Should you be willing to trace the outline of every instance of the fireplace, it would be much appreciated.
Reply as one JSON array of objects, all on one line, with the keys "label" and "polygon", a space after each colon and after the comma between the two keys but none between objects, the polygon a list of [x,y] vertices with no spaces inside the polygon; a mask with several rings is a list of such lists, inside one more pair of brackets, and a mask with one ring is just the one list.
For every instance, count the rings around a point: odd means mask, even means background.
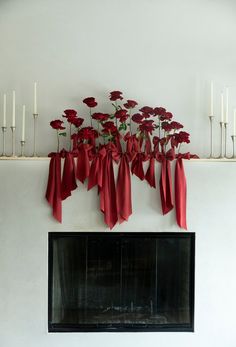
[{"label": "fireplace", "polygon": [[194,317],[194,262],[195,234],[186,232],[182,233],[140,233],[75,232],[57,233],[53,232],[49,234],[49,271],[48,326],[49,332],[124,331],[193,331]]}]

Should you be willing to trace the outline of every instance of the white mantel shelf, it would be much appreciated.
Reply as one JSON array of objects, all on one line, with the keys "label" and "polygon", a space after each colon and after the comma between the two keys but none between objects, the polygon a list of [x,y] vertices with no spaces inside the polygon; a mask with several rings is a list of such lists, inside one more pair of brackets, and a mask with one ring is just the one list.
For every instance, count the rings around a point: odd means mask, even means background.
[{"label": "white mantel shelf", "polygon": [[[15,156],[17,157],[0,157],[0,160],[11,161],[37,161],[48,160],[51,158],[47,157],[20,157]],[[231,158],[233,159],[227,158],[212,158],[214,159],[206,158],[201,158],[197,159],[190,159],[191,162],[222,162],[236,162],[236,158]]]}]

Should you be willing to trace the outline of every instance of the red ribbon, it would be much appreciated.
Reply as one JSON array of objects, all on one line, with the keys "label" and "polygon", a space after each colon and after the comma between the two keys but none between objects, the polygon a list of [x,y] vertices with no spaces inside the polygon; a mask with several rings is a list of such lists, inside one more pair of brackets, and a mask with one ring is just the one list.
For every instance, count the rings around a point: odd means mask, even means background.
[{"label": "red ribbon", "polygon": [[83,184],[85,180],[89,175],[90,167],[89,156],[89,152],[90,150],[93,146],[89,144],[83,144],[81,143],[78,147],[78,151],[77,168],[76,175],[79,180],[80,180]]},{"label": "red ribbon", "polygon": [[150,156],[149,166],[145,176],[146,181],[148,182],[151,187],[156,188],[155,177],[155,159],[152,154],[151,158]]},{"label": "red ribbon", "polygon": [[116,199],[116,191],[114,175],[113,164],[113,159],[117,161],[119,156],[115,144],[109,143],[106,147],[106,156],[103,161],[103,180],[102,187],[100,190],[100,208],[104,215],[104,220],[111,230],[114,227],[118,220],[117,206]]},{"label": "red ribbon", "polygon": [[53,210],[53,214],[54,218],[58,220],[61,224],[62,220],[62,208],[61,187],[61,157],[59,153],[51,153],[49,156],[51,157],[49,167],[48,184],[47,182],[46,198],[48,202],[51,206]]},{"label": "red ribbon", "polygon": [[177,223],[180,227],[186,229],[187,231],[186,210],[186,205],[187,189],[186,180],[182,158],[181,157],[176,160],[175,173],[175,199],[176,215],[176,219]]},{"label": "red ribbon", "polygon": [[173,204],[172,183],[171,171],[170,160],[173,160],[175,156],[174,151],[173,149],[170,149],[167,153],[162,155],[162,159],[161,174],[159,183],[161,200],[162,208],[163,215],[167,214],[168,212],[172,210],[174,206]]},{"label": "red ribbon", "polygon": [[62,200],[64,200],[68,197],[71,196],[71,192],[77,188],[76,180],[75,169],[74,155],[70,152],[64,152],[66,153],[62,155],[65,157],[63,171],[62,181],[61,192]]},{"label": "red ribbon", "polygon": [[102,187],[103,173],[103,166],[102,162],[106,155],[106,149],[103,147],[98,150],[98,151],[95,155],[93,160],[91,164],[88,180],[88,190],[92,189],[93,187],[97,185],[99,189]]},{"label": "red ribbon", "polygon": [[117,202],[118,218],[120,223],[124,222],[122,221],[127,221],[129,217],[132,213],[131,187],[131,181],[129,163],[128,159],[127,154],[122,154],[121,157],[118,174],[117,181],[116,191],[117,193]]}]

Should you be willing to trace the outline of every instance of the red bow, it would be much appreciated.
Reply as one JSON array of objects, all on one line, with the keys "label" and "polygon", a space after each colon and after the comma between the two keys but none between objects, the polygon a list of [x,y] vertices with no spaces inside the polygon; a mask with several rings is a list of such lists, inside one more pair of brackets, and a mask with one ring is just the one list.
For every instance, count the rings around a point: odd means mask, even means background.
[{"label": "red bow", "polygon": [[175,173],[175,194],[176,220],[179,226],[187,230],[186,213],[186,202],[187,190],[186,179],[184,170],[183,161],[181,157],[180,157],[176,160]]},{"label": "red bow", "polygon": [[90,166],[89,157],[89,153],[90,149],[94,146],[88,144],[84,144],[80,143],[78,147],[78,152],[77,167],[76,177],[80,180],[83,184],[85,180],[89,175]]},{"label": "red bow", "polygon": [[61,187],[61,157],[59,153],[51,153],[50,152],[49,157],[51,157],[49,167],[48,184],[47,182],[46,198],[48,202],[52,207],[53,211],[53,215],[55,219],[57,219],[61,224],[62,220],[62,208]]},{"label": "red bow", "polygon": [[160,180],[159,182],[161,199],[162,209],[164,215],[166,214],[173,209],[173,204],[172,187],[172,183],[171,170],[170,161],[174,159],[175,158],[175,154],[173,149],[170,149],[167,153],[162,155],[162,163]]},{"label": "red bow", "polygon": [[77,188],[75,170],[75,166],[74,157],[73,153],[69,152],[63,152],[61,156],[65,158],[64,163],[63,173],[62,180],[62,186],[61,190],[62,200],[64,200],[68,197],[71,196],[71,192]]},{"label": "red bow", "polygon": [[118,218],[120,223],[124,222],[122,221],[127,221],[129,217],[132,213],[132,208],[131,187],[131,180],[130,173],[129,162],[127,154],[122,154],[121,156],[118,174],[117,181],[117,185],[116,189],[117,195],[117,202]]},{"label": "red bow", "polygon": [[187,230],[186,212],[187,198],[187,187],[186,178],[184,170],[183,160],[181,159],[186,159],[188,160],[192,158],[198,159],[198,155],[188,153],[181,153],[176,155],[177,161],[176,159],[175,174],[175,199],[176,215],[176,219],[177,223],[180,227],[185,229]]},{"label": "red bow", "polygon": [[103,178],[102,187],[100,190],[100,208],[104,215],[104,220],[111,230],[117,222],[118,218],[116,198],[116,191],[114,175],[113,164],[113,158],[116,162],[119,157],[116,146],[112,143],[109,143],[106,147],[106,155],[103,161]]},{"label": "red bow", "polygon": [[106,155],[106,149],[103,147],[101,147],[95,155],[93,160],[91,164],[88,180],[88,190],[92,189],[94,186],[98,185],[99,189],[102,187],[103,171],[103,166],[102,162]]}]

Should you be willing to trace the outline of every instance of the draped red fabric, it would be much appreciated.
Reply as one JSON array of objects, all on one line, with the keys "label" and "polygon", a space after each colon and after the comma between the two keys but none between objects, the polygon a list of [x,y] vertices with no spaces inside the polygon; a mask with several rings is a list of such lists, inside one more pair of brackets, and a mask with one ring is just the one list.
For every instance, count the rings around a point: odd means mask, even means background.
[{"label": "draped red fabric", "polygon": [[173,160],[175,156],[174,150],[170,149],[167,153],[162,155],[161,168],[161,174],[159,183],[161,200],[162,207],[162,211],[164,215],[166,214],[173,209],[173,203],[172,184],[172,180],[171,171],[170,160]]},{"label": "draped red fabric", "polygon": [[149,166],[145,176],[146,181],[148,182],[151,187],[156,188],[155,177],[155,158],[152,156],[150,157]]},{"label": "draped red fabric", "polygon": [[116,190],[117,196],[117,206],[119,223],[122,223],[123,221],[127,221],[129,217],[132,213],[131,187],[131,181],[129,163],[128,159],[127,154],[123,154],[121,157],[120,162],[118,173]]},{"label": "draped red fabric", "polygon": [[83,184],[85,180],[89,175],[90,168],[89,155],[89,151],[91,150],[92,146],[93,145],[87,144],[83,144],[81,143],[78,147],[78,152],[77,165],[76,176]]},{"label": "draped red fabric", "polygon": [[107,151],[106,156],[103,161],[103,179],[102,186],[100,190],[100,208],[104,215],[104,220],[111,230],[114,227],[118,220],[117,206],[116,199],[116,191],[114,174],[113,165],[113,159],[117,160],[115,156],[118,156],[115,145],[110,143],[109,142],[106,149]]},{"label": "draped red fabric", "polygon": [[135,174],[140,180],[144,180],[145,176],[144,174],[143,163],[144,158],[143,153],[137,153],[135,157],[134,157],[132,161],[131,170],[132,174]]},{"label": "draped red fabric", "polygon": [[48,156],[51,156],[49,168],[48,182],[47,185],[46,194],[46,198],[48,202],[51,206],[53,211],[53,215],[55,219],[57,219],[61,224],[62,220],[62,208],[61,187],[61,158],[59,153],[52,153]]},{"label": "draped red fabric", "polygon": [[75,171],[75,167],[74,156],[72,153],[68,152],[65,153],[65,158],[64,163],[62,180],[61,193],[62,200],[64,200],[68,197],[71,196],[71,192],[77,188]]},{"label": "draped red fabric", "polygon": [[88,180],[88,190],[92,189],[93,187],[97,185],[100,189],[102,187],[103,171],[103,166],[102,162],[104,158],[106,155],[106,149],[103,147],[98,150],[98,151],[95,155],[91,164],[90,169]]},{"label": "draped red fabric", "polygon": [[187,191],[187,187],[186,180],[182,158],[178,158],[176,161],[175,172],[175,198],[176,218],[177,224],[182,228],[186,229],[187,231],[186,212],[186,207]]}]

